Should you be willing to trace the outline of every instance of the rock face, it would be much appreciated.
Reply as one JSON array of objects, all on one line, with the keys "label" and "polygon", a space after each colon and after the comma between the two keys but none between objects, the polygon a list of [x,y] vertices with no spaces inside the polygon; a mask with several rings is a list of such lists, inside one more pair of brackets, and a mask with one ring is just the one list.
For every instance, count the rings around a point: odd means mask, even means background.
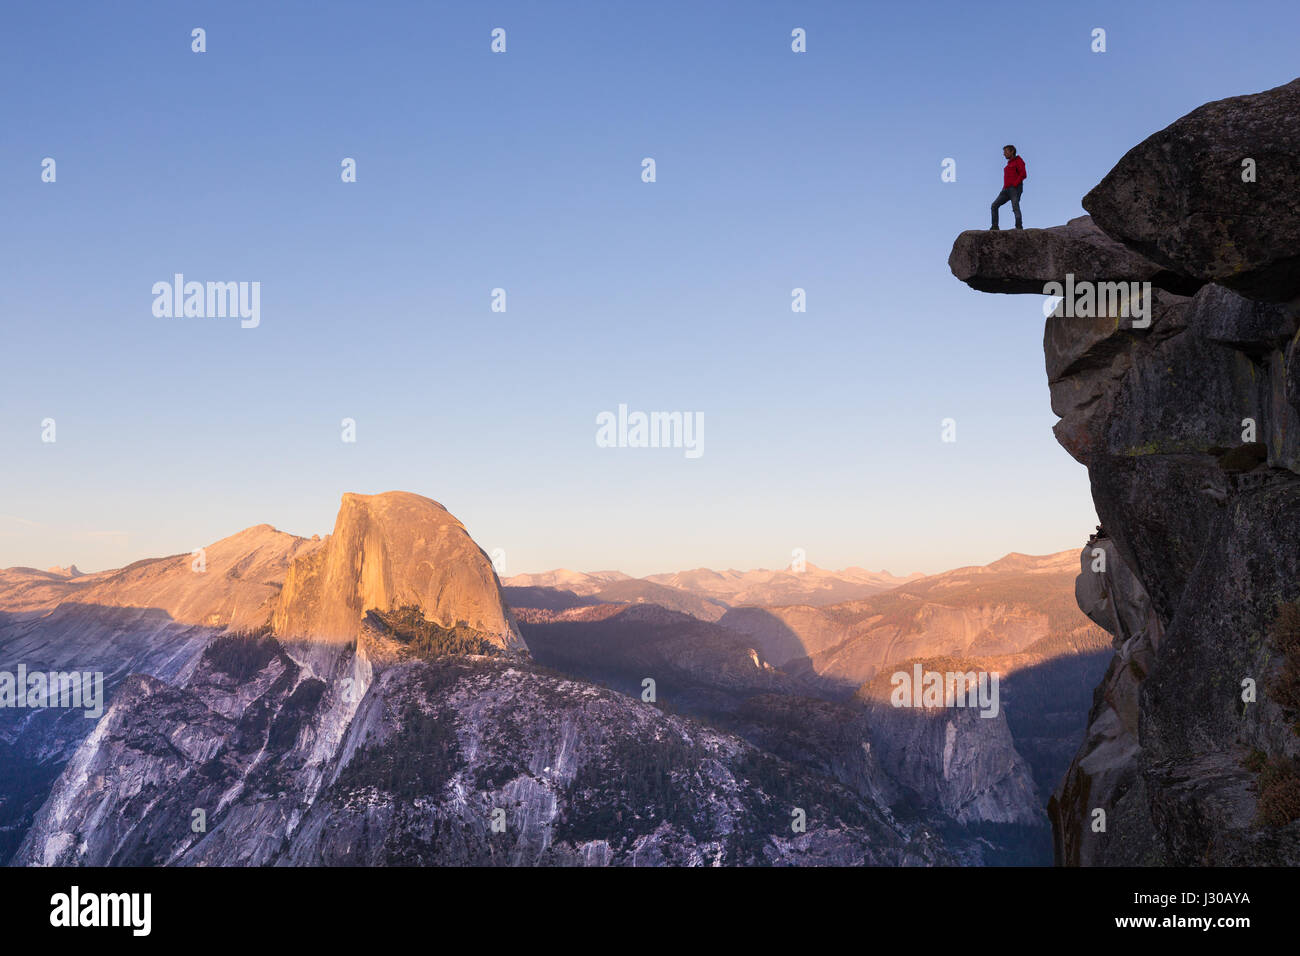
[{"label": "rock face", "polygon": [[[1088,622],[1072,600],[1078,555],[1069,552],[1048,556],[1011,555],[986,567],[966,568],[920,580],[869,599],[824,607],[736,608],[718,625],[652,606],[520,607],[517,612],[531,653],[543,664],[639,697],[644,677],[654,678],[660,701],[676,712],[699,717],[777,755],[831,776],[863,797],[942,830],[946,847],[964,863],[1043,864],[1051,860],[1051,836],[1043,806],[1081,740],[1092,687],[1105,670],[1105,633]],[[911,656],[970,653],[989,655],[964,662],[963,670],[999,671],[1003,706],[989,718],[961,709],[933,713],[890,704],[888,674],[899,668],[911,671]],[[538,598],[537,588],[511,588],[510,595]],[[767,662],[769,652],[780,654],[787,673]]]},{"label": "rock face", "polygon": [[[1142,683],[1153,668],[1164,628],[1143,586],[1119,556],[1111,540],[1096,539],[1081,554],[1082,571],[1077,579],[1076,592],[1081,609],[1113,635],[1116,652],[1094,697],[1086,738],[1048,807],[1054,824],[1055,856],[1065,865],[1093,865],[1104,861],[1113,839],[1113,831],[1095,833],[1090,826],[1073,825],[1073,821],[1086,820],[1094,806],[1122,807],[1116,822],[1122,827],[1129,818],[1144,820],[1141,803],[1144,793],[1138,772],[1139,736],[1139,702]],[[1125,851],[1131,859],[1141,859],[1152,849],[1152,831],[1136,829],[1125,836],[1146,841],[1144,846],[1131,846]],[[1104,570],[1093,572],[1092,567],[1100,561]],[[1132,813],[1122,812],[1132,803]]]},{"label": "rock face", "polygon": [[[87,575],[16,568],[0,571],[0,669],[103,674],[103,703],[110,710],[99,723],[72,709],[0,709],[0,860],[9,858],[59,775],[64,793],[90,785],[77,768],[90,760],[113,761],[112,745],[103,738],[115,721],[147,720],[144,712],[178,701],[176,738],[210,736],[194,753],[225,746],[224,734],[239,732],[231,716],[263,693],[255,719],[268,719],[266,688],[227,687],[232,699],[214,704],[207,690],[196,699],[183,691],[192,680],[208,687],[198,665],[202,656],[224,634],[268,631],[273,619],[283,628],[284,672],[296,674],[279,703],[295,714],[304,701],[290,694],[309,679],[330,689],[305,762],[317,773],[350,724],[361,691],[372,680],[376,663],[355,648],[373,627],[366,623],[368,612],[412,605],[433,624],[467,626],[491,645],[516,654],[524,648],[490,564],[457,520],[434,502],[413,494],[345,495],[333,535],[324,540],[300,538],[261,524],[207,546],[197,553],[139,561],[123,569]],[[79,765],[72,757],[86,748]]]},{"label": "rock face", "polygon": [[[107,707],[132,675],[147,675],[168,683],[184,680],[209,642],[225,629],[252,629],[267,623],[290,561],[315,549],[319,543],[260,525],[204,547],[201,556],[189,554],[139,561],[123,569],[76,576],[16,568],[0,571],[0,670],[47,671],[102,675],[103,705]],[[81,709],[31,709],[0,708],[0,862],[11,855],[65,764],[98,723]]]},{"label": "rock face", "polygon": [[464,526],[437,502],[404,491],[374,495],[344,494],[333,532],[320,550],[291,564],[273,622],[275,633],[285,638],[344,644],[357,639],[366,611],[412,605],[419,606],[428,619],[449,628],[460,621],[485,634],[506,650],[523,650],[523,642],[507,610],[491,562],[465,531]]},{"label": "rock face", "polygon": [[[957,822],[1039,825],[1045,824],[1042,802],[1028,764],[1016,749],[1004,710],[988,719],[974,710],[946,707],[924,712],[890,706],[890,683],[883,677],[863,686],[856,698],[868,706],[873,746],[884,770],[920,806],[933,807]],[[910,671],[911,662],[903,662],[898,670]],[[974,664],[960,668],[963,672],[978,669]],[[925,661],[927,670],[939,662]]]},{"label": "rock face", "polygon": [[1082,202],[1103,232],[1167,268],[1192,279],[1219,284],[1246,297],[1269,302],[1290,302],[1300,296],[1300,157],[1295,150],[1300,138],[1300,84],[1300,79],[1263,93],[1229,98],[1204,105],[1132,148]]},{"label": "rock face", "polygon": [[970,230],[959,235],[949,256],[949,266],[954,275],[978,291],[1004,293],[1042,293],[1045,283],[1063,280],[1070,273],[1078,280],[1099,281],[1150,281],[1159,288],[1182,294],[1191,294],[1204,283],[1158,265],[1106,235],[1087,215],[1071,220],[1065,225],[1041,229],[1008,230],[994,242],[989,242],[984,230]]},{"label": "rock face", "polygon": [[776,668],[739,632],[655,605],[597,605],[554,613],[532,609],[518,611],[530,652],[537,663],[640,697],[644,677],[656,680],[656,693],[679,710],[707,713],[723,694],[739,697],[772,692],[796,693],[798,684]]},{"label": "rock face", "polygon": [[[63,774],[14,858],[15,864],[161,865],[694,865],[747,864],[920,865],[951,861],[926,829],[896,822],[889,812],[837,780],[758,750],[735,736],[714,731],[626,696],[500,657],[445,656],[430,660],[392,656],[378,636],[365,632],[356,651],[358,665],[327,681],[308,676],[271,637],[213,644],[183,687],[134,676]],[[790,828],[794,807],[806,814],[806,833]],[[363,688],[340,675],[369,673]],[[196,809],[205,813],[202,833],[192,827]]]},{"label": "rock face", "polygon": [[[1272,91],[1205,105],[1131,150],[1084,203],[1106,234],[1193,283],[1208,282],[1191,296],[1156,292],[1151,326],[1139,329],[1116,314],[1087,319],[1052,316],[1045,325],[1044,352],[1058,440],[1089,471],[1094,502],[1105,531],[1086,546],[1075,591],[1081,608],[1112,634],[1116,654],[1095,694],[1085,740],[1050,803],[1058,862],[1073,865],[1300,864],[1298,697],[1286,682],[1300,663],[1279,621],[1300,594],[1300,419],[1300,368],[1294,360],[1300,289],[1300,176],[1300,80]],[[967,233],[958,239],[962,261],[976,261],[987,275],[957,275],[979,288],[1039,279],[1064,259],[1090,256],[1091,240],[1071,254],[1006,233]],[[1256,159],[1259,182],[1241,182],[1243,157]]]}]

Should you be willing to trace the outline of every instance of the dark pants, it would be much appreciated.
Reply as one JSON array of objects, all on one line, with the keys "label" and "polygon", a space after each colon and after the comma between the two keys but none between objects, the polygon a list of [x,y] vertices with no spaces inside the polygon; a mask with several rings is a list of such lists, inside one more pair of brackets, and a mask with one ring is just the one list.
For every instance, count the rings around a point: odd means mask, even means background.
[{"label": "dark pants", "polygon": [[1010,201],[1013,209],[1016,228],[1022,228],[1022,222],[1020,206],[1020,200],[1023,190],[1023,185],[1002,189],[992,204],[991,208],[992,218],[992,226],[997,229],[999,217],[999,207]]}]

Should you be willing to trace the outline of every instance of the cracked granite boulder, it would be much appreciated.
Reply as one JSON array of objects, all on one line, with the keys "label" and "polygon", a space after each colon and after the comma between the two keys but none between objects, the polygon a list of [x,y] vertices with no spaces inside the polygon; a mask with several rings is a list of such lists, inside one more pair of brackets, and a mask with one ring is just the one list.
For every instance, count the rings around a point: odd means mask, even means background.
[{"label": "cracked granite boulder", "polygon": [[1112,238],[1166,268],[1193,279],[1219,284],[1248,298],[1273,303],[1296,302],[1300,290],[1300,78],[1270,91],[1208,102],[1131,149],[1082,201],[1098,227]]}]

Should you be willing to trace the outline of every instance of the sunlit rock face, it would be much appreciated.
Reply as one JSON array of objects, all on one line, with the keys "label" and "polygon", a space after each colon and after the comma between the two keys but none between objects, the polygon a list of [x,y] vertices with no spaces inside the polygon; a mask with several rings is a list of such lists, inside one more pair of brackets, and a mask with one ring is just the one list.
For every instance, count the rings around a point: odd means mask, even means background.
[{"label": "sunlit rock face", "polygon": [[[1278,681],[1288,667],[1287,646],[1277,630],[1280,605],[1300,599],[1300,382],[1294,347],[1300,300],[1300,89],[1300,80],[1274,90],[1205,105],[1134,148],[1084,201],[1096,227],[1129,250],[1184,279],[1154,278],[1147,322],[1113,309],[1089,316],[1053,315],[1047,319],[1043,345],[1058,440],[1090,472],[1093,500],[1105,530],[1084,549],[1076,591],[1081,608],[1114,635],[1116,655],[1094,698],[1087,736],[1051,803],[1058,861],[1067,864],[1295,864],[1300,862],[1300,822],[1277,812],[1276,786],[1300,786],[1294,775],[1300,753],[1294,698]],[[957,239],[954,273],[975,287],[1044,292],[1037,280],[1095,255],[1095,237],[1079,236],[1075,251],[1061,251],[1062,234],[1047,242],[1008,232],[970,232]],[[1115,275],[1093,275],[1097,282],[1131,279],[1134,270],[1121,262]],[[1242,179],[1245,158],[1253,159],[1258,179]]]},{"label": "sunlit rock face", "polygon": [[[131,675],[146,675],[168,683],[185,681],[211,639],[227,630],[252,630],[267,624],[291,561],[319,547],[319,543],[260,524],[186,554],[138,561],[122,569],[85,574],[57,569],[48,572],[25,568],[0,569],[0,670],[12,672],[20,665],[32,671],[102,675],[102,705],[107,709]],[[83,740],[97,727],[97,719],[87,719],[85,709],[50,708],[34,710],[0,707],[0,861],[11,856],[52,785]]]},{"label": "sunlit rock face", "polygon": [[294,562],[288,572],[273,623],[275,632],[287,640],[305,639],[343,644],[357,639],[366,611],[414,605],[420,608],[428,620],[450,627],[460,622],[488,635],[506,650],[523,650],[523,641],[507,610],[491,562],[470,537],[462,524],[435,501],[403,491],[374,495],[344,494],[334,529],[321,549]]},{"label": "sunlit rock face", "polygon": [[[83,709],[0,710],[0,859],[11,856],[59,779],[58,795],[45,808],[40,826],[59,839],[61,819],[75,819],[79,800],[91,814],[100,812],[95,780],[140,769],[131,742],[168,723],[167,740],[192,740],[170,759],[204,760],[239,747],[241,715],[251,708],[268,733],[277,714],[282,726],[311,701],[315,723],[304,733],[297,784],[313,793],[351,724],[360,699],[382,669],[400,657],[400,646],[366,622],[368,612],[406,606],[433,623],[464,627],[501,651],[523,653],[523,646],[489,562],[456,519],[428,498],[406,493],[344,496],[333,536],[307,539],[260,524],[190,553],[136,562],[122,569],[85,575],[66,568],[0,570],[0,651],[4,668],[102,674],[104,714],[88,720]],[[265,669],[268,685],[214,678],[203,656],[228,635],[270,633],[273,620],[289,630]],[[184,770],[162,761],[137,778],[123,779],[121,793],[137,796]],[[97,858],[93,851],[70,849],[55,854],[82,862]],[[123,819],[122,830],[147,834],[155,824]]]}]

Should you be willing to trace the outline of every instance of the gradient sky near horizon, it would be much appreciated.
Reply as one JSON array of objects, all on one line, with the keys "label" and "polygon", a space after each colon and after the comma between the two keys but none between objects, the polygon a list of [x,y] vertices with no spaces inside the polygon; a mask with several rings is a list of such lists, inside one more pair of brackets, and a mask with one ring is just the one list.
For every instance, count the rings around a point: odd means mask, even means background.
[{"label": "gradient sky near horizon", "polygon": [[[4,114],[0,385],[0,566],[70,564],[92,571],[193,549],[262,521],[301,535],[329,532],[343,491],[415,490],[445,504],[485,550],[504,549],[508,573],[563,567],[649,573],[693,567],[782,567],[799,547],[813,564],[923,572],[1081,546],[1095,523],[1086,472],[1055,442],[1044,372],[1040,297],[979,295],[951,277],[946,256],[961,229],[983,228],[1001,180],[1001,145],[1014,141],[1027,161],[1025,224],[1048,227],[1084,213],[1079,200],[1130,147],[1205,101],[1271,88],[1295,78],[1300,6],[1293,2],[1177,3],[224,3],[24,4],[6,9],[0,45]],[[241,330],[237,319],[156,319],[151,286],[180,271],[190,280],[261,282],[261,327]],[[703,412],[705,453],[596,447],[596,414],[618,407]],[[790,312],[791,288],[807,289],[807,313]],[[492,28],[507,29],[507,53],[489,51]],[[357,159],[357,183],[340,182],[342,158]],[[791,53],[792,28],[807,30],[808,53]],[[1092,28],[1107,30],[1107,53],[1090,52]],[[57,183],[40,182],[42,158],[57,160]],[[207,30],[207,53],[192,54],[190,30]],[[656,159],[658,182],[641,182],[641,158]],[[507,289],[508,312],[489,310],[494,287]],[[957,419],[957,442],[939,441],[943,418]],[[340,441],[342,418],[357,420],[356,444]],[[940,182],[945,157],[957,160],[957,182]],[[57,442],[41,442],[44,418],[56,419]]]}]

